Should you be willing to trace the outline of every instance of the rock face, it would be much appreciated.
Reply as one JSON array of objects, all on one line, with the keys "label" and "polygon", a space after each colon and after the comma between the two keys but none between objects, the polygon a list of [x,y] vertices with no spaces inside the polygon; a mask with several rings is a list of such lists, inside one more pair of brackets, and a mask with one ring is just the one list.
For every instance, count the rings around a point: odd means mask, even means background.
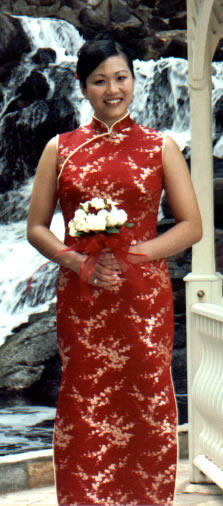
[{"label": "rock face", "polygon": [[10,71],[20,60],[22,55],[27,52],[31,51],[30,42],[21,25],[18,19],[12,17],[7,15],[0,12],[0,75],[0,79],[3,83]]},{"label": "rock face", "polygon": [[[186,37],[186,26],[187,22],[186,7],[186,0],[173,0],[169,3],[165,0],[53,0],[17,0],[13,2],[9,0],[2,0],[0,10],[3,12],[15,15],[24,15],[38,17],[53,17],[63,19],[74,25],[85,39],[92,39],[99,33],[112,33],[117,40],[124,40],[131,50],[133,57],[143,59],[156,59],[160,57],[172,56],[185,58],[187,54]],[[223,41],[221,41],[215,55],[215,60],[222,61],[223,51]],[[5,32],[8,28],[0,21],[0,30],[5,41]],[[15,54],[19,53],[17,48]]]},{"label": "rock face", "polygon": [[[8,48],[0,47],[0,71],[1,75],[0,104],[2,111],[0,122],[1,139],[0,144],[0,193],[4,193],[14,186],[18,187],[28,177],[33,174],[37,165],[40,155],[48,140],[57,134],[65,131],[75,129],[79,124],[76,118],[77,114],[77,105],[75,100],[72,104],[71,89],[74,81],[75,63],[66,62],[56,65],[56,50],[49,48],[41,48],[31,51],[29,40],[24,32],[21,24],[18,20],[6,15],[0,15],[0,35],[1,33],[1,25],[7,27],[8,39]],[[13,60],[9,60],[14,47],[14,37],[20,41]],[[51,94],[50,84],[54,88]]]},{"label": "rock face", "polygon": [[[67,20],[75,26],[85,38],[91,39],[98,31],[114,33],[116,37],[127,41],[134,57],[142,59],[157,59],[161,56],[186,56],[186,25],[185,0],[174,0],[170,3],[165,0],[66,0],[15,0],[2,0],[0,18],[0,75],[1,79],[0,100],[3,110],[0,125],[1,129],[0,164],[0,222],[7,225],[10,221],[15,222],[26,218],[26,203],[21,198],[19,191],[20,184],[34,173],[41,152],[48,139],[57,133],[72,129],[79,125],[79,113],[75,103],[80,100],[76,94],[74,99],[69,83],[74,82],[75,62],[56,65],[56,51],[48,47],[37,49],[29,58],[29,67],[22,66],[21,62],[31,53],[30,41],[18,20],[7,14],[50,17],[55,17]],[[56,404],[61,371],[60,361],[56,338],[55,315],[55,306],[48,313],[38,314],[9,338],[1,348],[0,361],[0,396],[15,392],[28,393],[32,399],[37,397]],[[173,374],[180,407],[181,401],[187,390],[186,379],[186,353],[185,290],[183,278],[190,270],[191,250],[169,259],[169,263],[174,291],[176,322],[176,333],[173,366]],[[223,272],[223,227],[222,216],[223,194],[223,160],[215,158],[215,214],[217,270]],[[159,106],[165,98],[162,94],[168,95],[168,102],[160,113],[161,120],[170,128],[175,111],[169,102],[170,92],[169,84],[171,79],[168,69],[159,67],[155,75],[153,87],[156,95],[161,92],[155,102],[154,116],[158,118]],[[221,137],[223,101],[221,97],[215,105],[216,133]],[[163,199],[164,218],[159,227],[161,233],[173,224],[172,216],[167,204]],[[152,93],[148,92],[148,83],[145,87],[148,112],[152,109]],[[178,101],[182,112],[184,103],[182,93],[186,97],[185,83],[184,88]],[[220,45],[215,59],[222,57]],[[183,406],[181,422],[186,420]],[[162,128],[162,122],[153,127]],[[7,205],[13,197],[13,206]],[[49,83],[53,84],[53,94]],[[24,299],[26,287],[24,281]],[[142,76],[146,83],[146,76]]]},{"label": "rock face", "polygon": [[142,59],[157,58],[161,56],[186,56],[186,0],[173,0],[167,4],[166,0],[88,0],[58,0],[54,1],[48,0],[18,0],[14,2],[10,0],[1,0],[1,11],[17,15],[25,15],[39,17],[57,17],[72,23],[86,39],[90,39],[100,32],[109,32],[114,33],[116,38],[125,41],[131,49],[134,56]]},{"label": "rock face", "polygon": [[[53,304],[48,312],[33,315],[27,324],[16,330],[14,335],[8,337],[5,343],[1,348],[0,363],[0,397],[10,396],[20,392],[34,401],[45,402],[43,404],[56,405],[61,375],[61,363],[57,345],[55,305]],[[185,290],[183,278],[191,269],[191,251],[190,249],[169,259],[169,266],[173,285],[175,306],[175,340],[172,369],[179,411],[179,423],[185,423],[187,419],[187,372],[186,345]],[[216,230],[216,246],[217,270],[223,272],[223,226]],[[170,219],[164,219],[160,226],[160,231],[170,225]]]},{"label": "rock face", "polygon": [[50,400],[56,400],[58,392],[58,388],[60,377],[60,369],[56,330],[55,306],[52,306],[50,310],[46,313],[35,315],[27,326],[9,337],[5,343],[1,348],[0,363],[0,391],[3,395],[6,392],[17,392],[26,391],[33,397],[38,395],[42,400],[45,396]]},{"label": "rock face", "polygon": [[[124,40],[128,43],[134,57],[142,59],[156,59],[162,56],[186,57],[187,50],[186,45],[186,0],[172,0],[168,2],[164,0],[57,0],[17,0],[13,2],[9,0],[1,0],[1,11],[17,15],[23,15],[39,17],[55,17],[66,20],[74,25],[86,39],[91,39],[99,32],[112,32],[117,39]],[[222,44],[220,44],[215,56],[216,60],[222,61]]]}]

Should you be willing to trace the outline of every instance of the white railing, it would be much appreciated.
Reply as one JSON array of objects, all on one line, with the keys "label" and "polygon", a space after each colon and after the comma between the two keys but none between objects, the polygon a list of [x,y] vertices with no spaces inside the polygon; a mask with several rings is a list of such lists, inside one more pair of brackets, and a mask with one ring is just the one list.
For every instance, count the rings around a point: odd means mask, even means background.
[{"label": "white railing", "polygon": [[194,336],[194,338],[199,340],[201,353],[200,364],[192,383],[192,402],[194,413],[193,423],[199,426],[199,430],[197,434],[196,449],[193,460],[193,464],[209,478],[223,488],[223,305],[219,305],[203,303],[194,303],[191,308],[191,320]]},{"label": "white railing", "polygon": [[222,0],[187,0],[187,22],[190,96],[191,112],[191,173],[201,212],[203,224],[203,239],[193,247],[192,262],[192,273],[186,276],[187,310],[187,335],[189,435],[190,481],[197,483],[202,483],[210,479],[223,488],[223,320],[222,281],[221,276],[216,272],[214,222],[213,167],[212,117],[211,94],[212,85],[211,80],[211,63],[217,44],[223,33],[223,19]]}]

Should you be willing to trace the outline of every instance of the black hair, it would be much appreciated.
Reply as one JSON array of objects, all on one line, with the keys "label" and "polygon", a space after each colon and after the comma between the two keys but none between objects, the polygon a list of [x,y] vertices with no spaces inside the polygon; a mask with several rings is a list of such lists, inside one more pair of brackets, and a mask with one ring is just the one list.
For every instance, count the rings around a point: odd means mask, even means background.
[{"label": "black hair", "polygon": [[81,86],[85,89],[86,87],[86,81],[88,77],[96,68],[99,65],[108,58],[114,56],[121,55],[125,60],[134,79],[135,77],[134,72],[133,61],[130,55],[124,45],[111,39],[98,39],[100,40],[89,41],[85,43],[78,51],[78,60],[76,70],[77,75],[80,81]]}]

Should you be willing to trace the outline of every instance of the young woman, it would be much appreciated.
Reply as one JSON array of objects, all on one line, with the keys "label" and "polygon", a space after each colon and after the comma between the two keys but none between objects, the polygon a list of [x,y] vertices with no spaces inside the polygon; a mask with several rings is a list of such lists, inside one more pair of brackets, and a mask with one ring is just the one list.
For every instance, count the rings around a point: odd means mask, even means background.
[{"label": "young woman", "polygon": [[[57,493],[59,505],[172,505],[174,499],[177,453],[177,411],[171,375],[171,365],[173,342],[173,308],[171,284],[166,259],[200,240],[202,233],[201,219],[188,168],[180,151],[173,140],[159,132],[133,122],[127,110],[133,98],[135,79],[132,61],[121,45],[106,39],[85,43],[79,52],[77,72],[83,94],[93,107],[94,115],[91,124],[52,139],[46,146],[39,163],[32,196],[28,222],[28,239],[42,254],[60,264],[57,310],[58,337],[63,365],[63,374],[58,403],[54,441]],[[128,221],[134,223],[132,240],[124,246],[130,254],[126,261],[135,264],[136,283],[131,284],[112,250],[105,248],[88,279],[91,298],[87,304],[80,295],[79,275],[87,256],[84,250],[75,251],[75,239],[69,235],[68,223],[81,203],[94,198],[110,198],[128,213]],[[157,218],[162,189],[166,191],[177,224],[162,235],[157,237]],[[49,230],[58,197],[61,205],[66,227],[64,244]],[[145,290],[137,283],[142,278]],[[73,246],[73,250],[63,251],[68,246]]]}]

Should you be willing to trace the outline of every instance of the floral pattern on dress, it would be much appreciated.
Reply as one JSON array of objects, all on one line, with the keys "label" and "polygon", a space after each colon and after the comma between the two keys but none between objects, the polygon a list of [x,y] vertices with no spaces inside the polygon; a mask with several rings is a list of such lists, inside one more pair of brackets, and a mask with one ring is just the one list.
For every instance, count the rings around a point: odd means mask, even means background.
[{"label": "floral pattern on dress", "polygon": [[[177,453],[177,412],[171,372],[174,328],[172,288],[166,260],[162,259],[136,266],[136,275],[143,276],[148,288],[146,292],[142,292],[125,280],[120,287],[108,291],[90,286],[92,297],[87,303],[80,296],[79,278],[76,274],[63,267],[59,273],[57,306],[58,338],[63,365],[63,372],[57,410],[54,440],[54,446],[57,492],[59,505],[102,505],[107,506],[172,505],[174,499]],[[65,243],[71,247],[73,239],[68,234],[67,225],[80,203],[93,198],[112,198],[128,213],[128,221],[135,222],[133,244],[156,237],[159,206],[163,185],[162,151],[163,137],[161,133],[137,124],[128,115],[115,124],[111,132],[96,118],[87,126],[59,136],[58,169],[58,192],[66,226]]]}]

